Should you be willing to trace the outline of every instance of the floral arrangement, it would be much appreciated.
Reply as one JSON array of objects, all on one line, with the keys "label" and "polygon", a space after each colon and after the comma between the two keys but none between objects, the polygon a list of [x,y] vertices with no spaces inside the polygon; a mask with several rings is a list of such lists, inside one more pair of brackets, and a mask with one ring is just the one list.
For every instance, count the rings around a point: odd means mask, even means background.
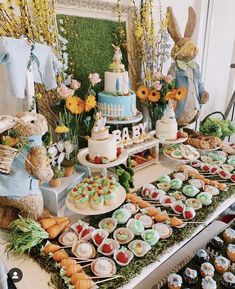
[{"label": "floral arrangement", "polygon": [[78,152],[79,146],[79,137],[85,137],[87,133],[91,128],[93,124],[93,119],[90,114],[97,112],[95,111],[96,105],[96,93],[93,88],[97,84],[101,81],[99,74],[95,73],[90,73],[88,78],[90,84],[86,94],[84,97],[79,96],[79,90],[81,87],[81,83],[78,81],[73,79],[71,82],[69,87],[63,84],[57,89],[59,100],[52,109],[59,115],[58,123],[55,129],[55,132],[60,140],[69,141],[75,147],[72,153],[73,157],[70,160],[70,166],[72,159],[76,161],[76,156]]},{"label": "floral arrangement", "polygon": [[157,119],[161,118],[166,107],[168,101],[173,100],[176,106],[178,101],[182,100],[186,97],[187,93],[187,89],[185,87],[181,87],[175,90],[175,82],[171,74],[165,76],[159,71],[154,75],[151,87],[143,85],[139,86],[137,90],[137,96],[140,101],[148,108],[151,120],[152,125],[151,129],[155,129],[155,124]]}]

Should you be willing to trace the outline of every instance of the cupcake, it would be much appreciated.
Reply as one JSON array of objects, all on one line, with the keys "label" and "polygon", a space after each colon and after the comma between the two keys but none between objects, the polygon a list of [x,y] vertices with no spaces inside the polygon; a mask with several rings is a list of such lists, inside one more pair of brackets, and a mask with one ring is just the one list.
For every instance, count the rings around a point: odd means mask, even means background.
[{"label": "cupcake", "polygon": [[181,276],[177,274],[173,273],[171,274],[169,274],[167,280],[168,284],[168,288],[171,289],[180,289],[182,285],[183,281]]},{"label": "cupcake", "polygon": [[95,194],[92,198],[91,196],[90,202],[91,206],[94,210],[101,210],[103,208],[104,204],[104,198],[103,196],[99,194]]},{"label": "cupcake", "polygon": [[128,210],[124,209],[119,209],[113,212],[115,213],[112,214],[112,218],[116,219],[118,224],[125,224],[131,216],[131,214]]},{"label": "cupcake", "polygon": [[235,241],[235,230],[231,228],[227,228],[224,232],[223,235],[223,239],[226,241],[224,242],[230,243],[234,243]]},{"label": "cupcake", "polygon": [[226,258],[220,255],[220,256],[217,257],[214,262],[215,268],[218,273],[223,273],[227,271],[229,267],[230,263],[230,261]]},{"label": "cupcake", "polygon": [[233,273],[229,272],[225,272],[222,277],[221,279],[221,283],[227,288],[231,288],[234,289],[235,287],[235,277]]},{"label": "cupcake", "polygon": [[88,205],[89,199],[88,201],[88,197],[84,194],[80,195],[75,198],[75,204],[77,208],[81,210],[85,209]]},{"label": "cupcake", "polygon": [[227,248],[227,255],[229,259],[233,262],[235,262],[235,244],[229,244]]},{"label": "cupcake", "polygon": [[159,180],[160,183],[170,183],[171,181],[171,179],[168,175],[164,175],[160,177]]},{"label": "cupcake", "polygon": [[198,280],[198,276],[197,271],[190,268],[186,268],[183,274],[183,278],[186,284],[191,285],[195,284]]},{"label": "cupcake", "polygon": [[108,205],[109,206],[114,204],[116,198],[116,194],[111,190],[109,190],[104,196],[104,201],[105,205]]},{"label": "cupcake", "polygon": [[211,277],[210,276],[206,276],[206,277],[202,279],[201,285],[202,289],[216,289],[217,287],[216,281]]},{"label": "cupcake", "polygon": [[202,277],[208,276],[213,277],[214,275],[215,270],[212,264],[208,262],[206,262],[202,264],[200,268],[200,272]]},{"label": "cupcake", "polygon": [[188,197],[193,197],[197,195],[199,191],[199,189],[192,185],[186,185],[185,187],[184,185],[183,191],[184,195],[186,195]]},{"label": "cupcake", "polygon": [[209,257],[208,252],[207,254],[206,250],[202,249],[198,249],[196,252],[195,259],[201,264],[209,261],[210,258]]},{"label": "cupcake", "polygon": [[198,194],[196,198],[203,206],[209,206],[212,202],[212,195],[206,192],[202,192]]},{"label": "cupcake", "polygon": [[170,181],[170,182],[171,189],[177,190],[181,188],[182,184],[182,180],[178,179],[174,179]]},{"label": "cupcake", "polygon": [[224,242],[220,237],[216,236],[215,237],[211,239],[209,245],[210,245],[215,249],[219,249],[223,247],[224,243]]}]

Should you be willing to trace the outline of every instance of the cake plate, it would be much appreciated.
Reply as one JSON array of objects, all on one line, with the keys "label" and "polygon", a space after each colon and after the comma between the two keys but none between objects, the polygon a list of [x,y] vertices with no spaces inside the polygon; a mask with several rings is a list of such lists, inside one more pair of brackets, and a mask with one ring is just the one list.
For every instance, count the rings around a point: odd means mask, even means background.
[{"label": "cake plate", "polygon": [[183,143],[189,138],[187,137],[183,138],[181,138],[174,140],[163,140],[156,138],[158,139],[160,144],[166,145],[177,144]]},{"label": "cake plate", "polygon": [[83,148],[85,149],[81,149],[77,156],[79,162],[83,165],[89,168],[89,174],[91,174],[90,168],[91,169],[101,169],[102,173],[105,176],[103,177],[107,177],[107,169],[113,167],[117,166],[121,164],[126,161],[128,157],[128,153],[126,150],[122,149],[122,152],[117,159],[113,161],[106,164],[96,164],[91,162],[87,160],[88,152],[88,148]]},{"label": "cake plate", "polygon": [[98,215],[107,213],[114,210],[120,206],[121,205],[122,205],[126,198],[126,190],[120,184],[120,187],[118,192],[116,195],[116,199],[113,205],[108,205],[110,206],[104,205],[103,208],[100,210],[95,210],[89,206],[83,210],[76,208],[75,204],[73,204],[69,199],[67,194],[67,196],[65,202],[66,205],[69,210],[77,214],[84,216]]},{"label": "cake plate", "polygon": [[190,159],[179,159],[172,157],[164,152],[163,153],[165,156],[166,157],[177,162],[183,163],[187,163],[197,160],[200,156],[199,151],[198,153],[194,158]]},{"label": "cake plate", "polygon": [[107,117],[106,123],[109,124],[117,125],[130,124],[137,123],[141,121],[143,117],[143,114],[141,113],[135,117],[131,118],[133,119],[125,120],[109,120]]}]

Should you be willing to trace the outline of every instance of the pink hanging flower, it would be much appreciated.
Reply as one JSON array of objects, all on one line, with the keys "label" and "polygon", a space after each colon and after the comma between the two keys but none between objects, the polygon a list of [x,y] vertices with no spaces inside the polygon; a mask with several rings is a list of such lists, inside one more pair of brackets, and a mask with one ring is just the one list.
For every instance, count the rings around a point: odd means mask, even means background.
[{"label": "pink hanging flower", "polygon": [[174,79],[172,75],[168,74],[165,78],[165,80],[169,85],[173,80]]},{"label": "pink hanging flower", "polygon": [[159,80],[163,79],[164,75],[159,71],[158,70],[155,74],[155,78],[158,80]]},{"label": "pink hanging flower", "polygon": [[74,79],[72,79],[70,86],[71,88],[75,90],[80,88],[81,87],[81,83],[78,81]]},{"label": "pink hanging flower", "polygon": [[59,93],[61,97],[66,98],[73,95],[74,94],[74,90],[72,89],[70,89],[63,84],[61,84],[61,85],[58,89],[57,87],[57,92]]},{"label": "pink hanging flower", "polygon": [[89,78],[90,81],[93,86],[101,82],[101,81],[100,77],[98,73],[92,73],[94,74],[90,73],[88,78]]},{"label": "pink hanging flower", "polygon": [[156,80],[153,84],[154,88],[158,91],[160,91],[162,87],[162,83],[161,85],[159,80]]}]

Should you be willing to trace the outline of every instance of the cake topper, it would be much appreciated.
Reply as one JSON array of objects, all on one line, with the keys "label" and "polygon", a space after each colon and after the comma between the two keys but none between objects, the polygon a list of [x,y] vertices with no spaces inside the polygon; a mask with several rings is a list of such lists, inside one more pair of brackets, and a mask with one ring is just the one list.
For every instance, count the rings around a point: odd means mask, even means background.
[{"label": "cake topper", "polygon": [[117,46],[113,44],[112,45],[114,51],[114,55],[112,61],[112,62],[109,67],[111,71],[118,72],[123,72],[125,71],[125,67],[123,63],[122,65],[122,52],[119,46]]},{"label": "cake topper", "polygon": [[164,112],[164,117],[172,119],[176,118],[175,117],[174,104],[174,100],[170,100],[168,103],[166,108]]},{"label": "cake topper", "polygon": [[93,131],[96,132],[100,131],[105,130],[106,118],[105,116],[104,118],[101,112],[97,112],[96,115],[95,122],[93,127]]}]

